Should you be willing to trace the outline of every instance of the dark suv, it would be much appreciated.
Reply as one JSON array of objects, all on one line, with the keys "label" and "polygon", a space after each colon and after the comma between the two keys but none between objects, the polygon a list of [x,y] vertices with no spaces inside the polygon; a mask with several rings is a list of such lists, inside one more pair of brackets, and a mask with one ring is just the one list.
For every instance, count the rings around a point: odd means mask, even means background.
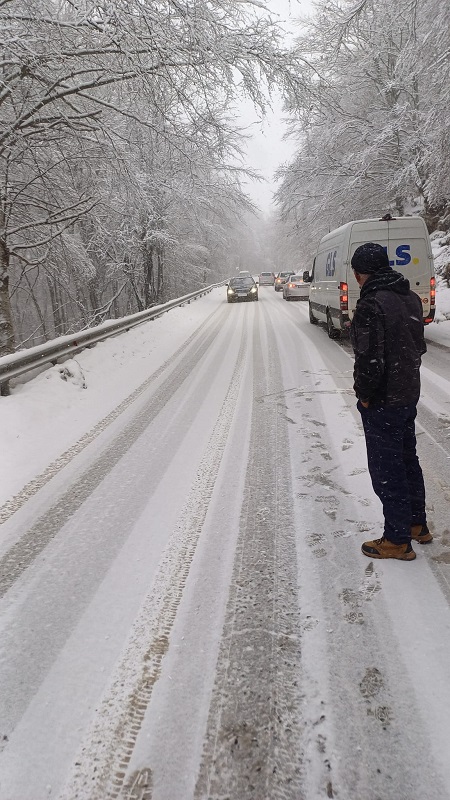
[{"label": "dark suv", "polygon": [[237,277],[231,278],[227,287],[227,299],[228,303],[243,301],[258,301],[258,288],[256,283],[252,277],[238,276]]}]

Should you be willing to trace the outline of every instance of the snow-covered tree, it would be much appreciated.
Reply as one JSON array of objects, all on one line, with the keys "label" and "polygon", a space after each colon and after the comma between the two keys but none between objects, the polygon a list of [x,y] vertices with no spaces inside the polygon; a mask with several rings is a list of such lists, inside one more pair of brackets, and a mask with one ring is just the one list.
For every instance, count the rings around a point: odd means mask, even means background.
[{"label": "snow-covered tree", "polygon": [[[146,0],[98,0],[93,4],[85,0],[0,0],[0,25],[2,29],[0,99],[0,354],[13,349],[12,316],[8,283],[12,268],[16,283],[39,274],[47,281],[54,309],[67,307],[67,299],[57,297],[62,287],[71,293],[70,308],[81,307],[84,320],[126,295],[146,304],[163,293],[163,251],[175,241],[167,226],[168,208],[175,208],[174,180],[182,161],[181,198],[186,195],[189,170],[198,182],[198,155],[206,161],[205,184],[197,196],[204,196],[208,185],[221,186],[226,197],[224,173],[233,174],[237,159],[228,134],[237,125],[225,117],[235,98],[245,96],[264,109],[267,89],[276,83],[291,94],[299,84],[301,61],[281,46],[281,35],[258,0]],[[143,294],[134,273],[122,291],[116,266],[123,264],[122,279],[134,264],[138,246],[147,271]],[[63,236],[77,236],[71,242],[89,249],[80,260],[80,275],[75,275],[77,260],[62,255],[74,251]],[[90,262],[96,274],[87,291],[82,265]],[[102,239],[108,243],[107,255],[96,248]],[[102,297],[105,281],[110,287],[110,297]],[[232,193],[235,202],[240,183],[236,179]],[[135,210],[143,198],[139,220]],[[71,322],[60,319],[55,327]]]},{"label": "snow-covered tree", "polygon": [[[316,14],[306,23],[297,45],[309,56],[309,85],[299,104],[298,97],[286,107],[291,117],[291,132],[297,137],[298,149],[293,161],[279,173],[282,180],[277,196],[282,216],[298,229],[299,220],[303,222],[302,243],[308,251],[326,231],[352,218],[380,215],[388,211],[401,215],[415,210],[423,213],[431,229],[436,223],[432,216],[435,211],[442,216],[449,204],[448,183],[437,178],[443,171],[438,164],[448,164],[448,106],[440,100],[448,91],[448,45],[444,31],[448,31],[448,4],[433,0],[399,0],[394,5],[386,0],[342,0],[338,2],[324,0],[316,4]],[[443,68],[437,72],[435,68],[440,61]]]}]

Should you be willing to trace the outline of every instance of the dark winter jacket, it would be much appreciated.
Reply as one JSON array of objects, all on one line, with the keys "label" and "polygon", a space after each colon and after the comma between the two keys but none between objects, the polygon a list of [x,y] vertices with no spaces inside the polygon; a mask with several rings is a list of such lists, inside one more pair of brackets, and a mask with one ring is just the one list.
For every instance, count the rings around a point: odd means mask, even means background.
[{"label": "dark winter jacket", "polygon": [[395,406],[404,406],[418,401],[420,392],[420,367],[422,354],[426,352],[424,333],[422,303],[416,293],[410,290],[408,281],[399,273],[388,267],[371,276],[363,285],[351,325],[351,338],[355,355],[354,378],[354,390],[359,399],[373,404]]}]

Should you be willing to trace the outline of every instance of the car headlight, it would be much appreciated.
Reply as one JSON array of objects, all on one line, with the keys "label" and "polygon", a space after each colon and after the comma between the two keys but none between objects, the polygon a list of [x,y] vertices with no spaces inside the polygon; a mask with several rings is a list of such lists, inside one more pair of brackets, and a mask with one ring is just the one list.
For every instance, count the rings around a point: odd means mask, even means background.
[{"label": "car headlight", "polygon": [[235,293],[233,288],[228,288],[227,293],[228,294],[230,295]]},{"label": "car headlight", "polygon": [[252,292],[250,293],[254,293],[257,292],[257,287],[255,286],[253,287],[252,287],[250,291]]}]

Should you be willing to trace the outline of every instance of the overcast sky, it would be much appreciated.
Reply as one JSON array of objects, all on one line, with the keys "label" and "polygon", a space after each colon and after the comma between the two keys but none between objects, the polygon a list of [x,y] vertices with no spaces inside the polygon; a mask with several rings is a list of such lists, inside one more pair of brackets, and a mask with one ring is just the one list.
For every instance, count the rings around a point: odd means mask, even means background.
[{"label": "overcast sky", "polygon": [[[265,215],[271,211],[271,200],[276,187],[273,177],[274,172],[280,164],[289,160],[294,153],[294,144],[290,141],[283,141],[283,135],[286,129],[281,120],[282,116],[282,107],[280,98],[274,98],[272,112],[268,111],[266,119],[262,122],[257,117],[252,108],[250,103],[242,105],[241,116],[242,124],[246,126],[252,137],[248,144],[246,162],[248,166],[259,171],[265,178],[267,182],[251,182],[245,187],[252,199],[261,209]],[[266,0],[266,4],[271,10],[274,17],[278,16],[284,27],[288,32],[288,38],[294,37],[298,28],[293,21],[312,12],[312,0]]]}]

